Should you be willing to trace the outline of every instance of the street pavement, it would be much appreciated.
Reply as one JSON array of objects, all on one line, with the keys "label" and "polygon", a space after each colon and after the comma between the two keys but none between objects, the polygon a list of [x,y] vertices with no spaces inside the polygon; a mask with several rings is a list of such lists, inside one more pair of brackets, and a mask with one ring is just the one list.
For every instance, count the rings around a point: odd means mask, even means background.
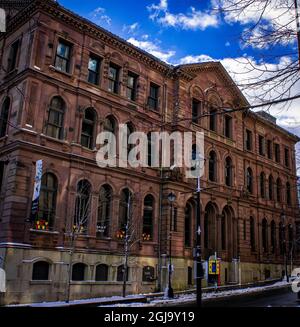
[{"label": "street pavement", "polygon": [[292,292],[291,288],[282,289],[266,292],[261,293],[263,294],[250,295],[246,295],[241,297],[235,298],[231,298],[227,300],[221,299],[223,300],[218,300],[207,303],[203,303],[203,307],[300,307],[300,301],[297,301],[297,294]]}]

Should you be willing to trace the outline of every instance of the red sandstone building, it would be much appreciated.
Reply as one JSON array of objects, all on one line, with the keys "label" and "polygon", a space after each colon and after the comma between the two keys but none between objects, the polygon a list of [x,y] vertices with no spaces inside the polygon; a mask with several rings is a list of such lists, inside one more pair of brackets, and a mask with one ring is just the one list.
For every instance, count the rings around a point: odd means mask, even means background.
[{"label": "red sandstone building", "polygon": [[[223,108],[236,108],[249,105],[220,63],[214,62],[177,66],[170,66],[49,0],[24,2],[10,1],[10,15],[6,33],[0,35],[1,55],[0,87],[0,188],[0,265],[6,272],[7,292],[0,295],[2,303],[19,303],[65,299],[68,282],[68,268],[70,264],[71,233],[76,213],[83,202],[89,213],[75,241],[75,249],[71,262],[70,298],[81,298],[121,294],[124,262],[122,231],[129,194],[133,198],[131,215],[135,234],[135,241],[130,248],[127,289],[129,293],[148,292],[166,287],[170,236],[172,241],[173,285],[174,289],[186,289],[194,285],[193,253],[195,229],[195,203],[193,197],[196,180],[186,179],[182,169],[137,168],[99,168],[96,162],[96,135],[103,130],[117,131],[119,124],[127,124],[129,131],[203,131],[205,135],[205,174],[201,180],[202,187],[215,187],[201,193],[201,213],[203,266],[207,268],[207,259],[216,253],[221,260],[221,284],[253,282],[282,276],[285,248],[288,258],[289,270],[291,261],[296,265],[300,258],[295,245],[296,230],[299,226],[295,156],[295,144],[300,139],[277,125],[275,117],[246,110],[215,114]],[[34,221],[29,221],[34,183],[35,165],[38,160],[43,160],[43,175],[38,215]],[[176,195],[170,232],[170,204],[167,197],[171,191]]]}]

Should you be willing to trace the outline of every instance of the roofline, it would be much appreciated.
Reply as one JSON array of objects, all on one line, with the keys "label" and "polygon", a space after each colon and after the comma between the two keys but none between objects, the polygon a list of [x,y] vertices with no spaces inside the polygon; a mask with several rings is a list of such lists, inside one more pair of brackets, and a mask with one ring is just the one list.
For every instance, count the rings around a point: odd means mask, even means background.
[{"label": "roofline", "polygon": [[[251,107],[248,101],[244,95],[238,87],[230,75],[224,67],[220,61],[210,61],[198,63],[184,64],[175,66],[164,62],[158,58],[142,49],[132,44],[111,32],[74,12],[66,8],[60,4],[56,1],[50,0],[34,0],[23,8],[19,13],[12,18],[12,21],[19,19],[23,16],[23,12],[36,5],[40,5],[39,9],[46,9],[42,6],[48,5],[63,11],[68,15],[72,16],[77,19],[78,19],[84,24],[90,25],[97,30],[116,40],[122,44],[136,51],[144,56],[149,58],[155,62],[163,68],[166,69],[166,73],[169,72],[174,76],[178,72],[183,71],[187,68],[203,68],[213,66],[220,67],[225,75],[231,82],[233,87],[239,94],[244,101],[245,105]],[[300,141],[300,137],[293,134],[278,125],[274,125],[251,110],[248,111],[255,116],[255,118],[260,120],[269,125],[279,130],[293,139],[294,139],[296,143]],[[187,76],[192,79],[194,77],[190,74]],[[36,12],[35,11],[30,11],[31,14]],[[5,33],[1,34],[4,36]]]},{"label": "roofline", "polygon": [[249,110],[248,113],[254,117],[256,119],[262,122],[267,125],[276,129],[287,136],[293,139],[295,142],[296,143],[300,141],[300,137],[290,132],[284,128],[280,126],[269,121],[261,116],[255,112],[251,110]]}]

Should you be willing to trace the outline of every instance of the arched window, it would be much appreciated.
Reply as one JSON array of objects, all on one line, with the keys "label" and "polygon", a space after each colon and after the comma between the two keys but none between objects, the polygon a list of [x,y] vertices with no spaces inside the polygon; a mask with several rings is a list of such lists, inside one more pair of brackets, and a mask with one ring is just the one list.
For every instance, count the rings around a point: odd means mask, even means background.
[{"label": "arched window", "polygon": [[233,180],[232,182],[233,176],[233,170],[232,159],[229,157],[227,157],[225,161],[225,182],[226,186],[232,186],[233,184]]},{"label": "arched window", "polygon": [[192,207],[190,203],[187,203],[185,209],[185,219],[184,232],[185,230],[184,238],[185,236],[184,241],[185,247],[190,247],[191,245],[191,231],[192,213]]},{"label": "arched window", "polygon": [[291,187],[289,182],[287,182],[286,185],[286,201],[288,205],[291,205]]},{"label": "arched window", "polygon": [[273,200],[274,199],[273,190],[273,183],[274,183],[272,175],[270,175],[268,180],[269,200]]},{"label": "arched window", "polygon": [[51,173],[45,173],[42,177],[40,194],[38,215],[36,223],[36,227],[39,229],[45,229],[47,230],[53,227],[55,218],[56,208],[57,189],[58,185],[56,176]]},{"label": "arched window", "polygon": [[128,219],[131,219],[132,207],[132,193],[128,190],[130,189],[124,188],[126,189],[122,190],[120,198],[119,211],[119,228],[124,231],[127,223]]},{"label": "arched window", "polygon": [[93,149],[94,145],[94,131],[96,118],[96,114],[94,109],[92,108],[87,108],[84,113],[84,117],[82,122],[81,139],[81,145],[87,148],[92,149]]},{"label": "arched window", "polygon": [[75,263],[77,264],[73,264],[72,269],[72,281],[84,281],[85,279],[86,270],[87,266],[85,264],[81,263]]},{"label": "arched window", "polygon": [[255,251],[256,247],[255,236],[255,222],[253,217],[250,217],[250,239],[251,247],[251,251]]},{"label": "arched window", "polygon": [[74,222],[74,227],[77,232],[87,232],[87,228],[91,212],[91,187],[90,183],[86,180],[81,180],[77,185],[77,190],[75,207]]},{"label": "arched window", "polygon": [[32,280],[48,280],[49,278],[49,270],[50,266],[48,262],[44,261],[38,261],[33,264],[32,276]]},{"label": "arched window", "polygon": [[65,109],[65,103],[61,97],[54,97],[51,101],[48,114],[48,119],[46,123],[46,135],[50,136],[51,137],[59,139],[63,139],[64,135],[63,134],[63,128]]},{"label": "arched window", "polygon": [[215,182],[217,178],[217,160],[216,153],[213,151],[212,150],[209,154],[209,180]]},{"label": "arched window", "polygon": [[7,132],[8,119],[9,115],[10,103],[10,98],[8,97],[6,97],[4,101],[1,109],[0,118],[0,138],[5,136]]},{"label": "arched window", "polygon": [[268,252],[268,227],[267,220],[265,219],[263,219],[262,224],[262,242],[263,252]]},{"label": "arched window", "polygon": [[280,250],[280,254],[283,255],[284,251],[284,237],[285,231],[283,225],[283,224],[281,221],[279,224],[279,230],[278,228],[279,236],[279,242]]},{"label": "arched window", "polygon": [[[117,281],[123,281],[125,269],[124,270],[124,265],[121,265],[117,267]],[[130,280],[129,279],[129,267],[127,267],[126,281]]]},{"label": "arched window", "polygon": [[170,209],[170,214],[172,218],[171,225],[171,231],[173,231],[177,232],[177,217],[178,209],[177,207],[173,207],[173,215],[171,210]]},{"label": "arched window", "polygon": [[275,253],[276,245],[276,225],[274,220],[272,220],[271,225],[271,241],[272,253]]},{"label": "arched window", "polygon": [[277,202],[281,202],[281,192],[282,186],[280,178],[277,178],[276,183],[276,198]]},{"label": "arched window", "polygon": [[129,144],[129,138],[132,133],[134,133],[134,126],[130,123],[125,124],[127,125],[127,154],[129,155],[130,152],[132,148],[133,149],[135,145],[133,144]]},{"label": "arched window", "polygon": [[107,116],[104,121],[103,126],[104,131],[106,131],[110,132],[114,134],[116,134],[116,121],[114,117],[112,116]]},{"label": "arched window", "polygon": [[217,109],[213,107],[210,108],[209,125],[209,129],[212,131],[216,132],[217,130]]},{"label": "arched window", "polygon": [[246,182],[247,187],[247,191],[251,194],[253,193],[253,175],[252,170],[249,166],[247,169]]},{"label": "arched window", "polygon": [[144,200],[144,204],[143,221],[143,234],[142,234],[144,242],[145,241],[149,241],[153,239],[153,224],[154,204],[154,199],[152,195],[147,195]]},{"label": "arched window", "polygon": [[262,198],[265,198],[265,176],[264,172],[261,172],[260,177],[260,194]]},{"label": "arched window", "polygon": [[96,266],[96,273],[95,280],[98,281],[107,281],[108,279],[108,266],[104,264],[100,264]]},{"label": "arched window", "polygon": [[216,210],[212,203],[208,203],[205,209],[204,224],[204,247],[213,251],[215,251],[216,247]]},{"label": "arched window", "polygon": [[112,197],[113,195],[111,187],[108,185],[104,185],[100,188],[99,197],[98,209],[97,226],[97,231],[101,237],[108,237],[109,235],[109,231],[111,218],[112,202]]}]

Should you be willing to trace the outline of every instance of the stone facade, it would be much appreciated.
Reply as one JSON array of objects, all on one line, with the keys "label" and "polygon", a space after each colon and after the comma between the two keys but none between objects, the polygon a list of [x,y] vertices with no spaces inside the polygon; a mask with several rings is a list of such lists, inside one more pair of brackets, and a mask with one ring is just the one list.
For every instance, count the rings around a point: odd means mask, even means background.
[{"label": "stone facade", "polygon": [[[292,226],[290,235],[286,229],[287,244],[294,244],[296,225],[299,221],[299,214],[296,183],[295,144],[300,139],[281,128],[269,117],[246,110],[241,110],[215,115],[215,122],[206,114],[211,107],[235,109],[249,105],[220,63],[214,62],[173,67],[164,63],[65,9],[51,0],[33,1],[10,19],[7,33],[0,36],[2,68],[0,72],[0,107],[3,113],[5,102],[9,104],[8,121],[4,135],[0,139],[1,156],[0,235],[0,264],[7,274],[7,292],[0,295],[1,303],[22,303],[40,301],[64,300],[66,296],[70,243],[69,232],[72,228],[78,181],[85,179],[91,184],[91,213],[86,232],[76,239],[72,264],[85,263],[84,281],[72,281],[70,299],[121,294],[123,282],[117,281],[118,267],[123,264],[123,241],[116,238],[119,223],[121,191],[127,187],[134,195],[133,217],[138,241],[130,248],[128,293],[149,292],[166,287],[170,234],[172,239],[173,284],[176,289],[187,289],[193,276],[193,238],[195,226],[194,180],[186,179],[182,170],[173,171],[166,169],[144,168],[98,168],[96,161],[97,147],[87,148],[82,145],[82,127],[86,108],[93,108],[95,114],[93,138],[104,129],[106,117],[113,117],[117,125],[130,122],[135,130],[147,132],[154,131],[203,131],[205,135],[205,173],[201,181],[203,188],[215,187],[201,192],[201,215],[203,260],[216,253],[221,260],[221,283],[250,282],[267,278],[281,278],[284,258],[280,250],[279,224],[284,211],[286,226]],[[54,223],[49,230],[39,230],[34,223],[29,221],[36,161],[43,159],[43,173],[52,173],[58,181]],[[97,231],[99,191],[102,185],[109,185],[113,193],[108,236],[102,238]],[[65,104],[62,134],[59,139],[48,136],[46,130],[51,101],[55,96],[61,98]],[[143,240],[144,199],[149,194],[154,198],[151,241]],[[67,72],[58,69],[55,60],[59,41],[71,46]],[[49,262],[49,280],[33,280],[33,264],[40,261]],[[176,194],[177,227],[170,233],[170,205],[166,197],[171,191]],[[99,79],[96,85],[88,82],[89,76],[88,66],[91,55],[99,59]],[[118,68],[118,93],[109,92],[109,67],[111,63]],[[159,87],[156,110],[150,109],[148,98],[152,82]],[[127,98],[128,75],[133,72],[137,79],[134,100]],[[96,268],[100,263],[108,266],[107,281],[95,281]],[[143,268],[148,266],[155,268],[154,279],[143,282]],[[12,46],[19,40],[14,69],[7,69],[12,55]],[[198,102],[200,118],[191,120],[193,100]],[[214,180],[209,176],[211,150],[215,153]],[[250,166],[252,173],[252,193],[247,190],[247,170]],[[294,266],[300,259],[297,249],[292,248]],[[247,150],[247,130],[252,132],[251,147]],[[275,162],[275,143],[280,147],[280,157]],[[230,178],[226,169],[226,158],[231,158]],[[261,194],[260,175],[264,173],[264,194]],[[225,130],[227,115],[230,118],[228,135]],[[272,192],[267,186],[272,174]],[[268,156],[268,143],[272,149],[272,156]],[[276,194],[278,177],[282,183]],[[288,182],[290,186],[290,193],[285,189]],[[186,234],[191,235],[188,243]]]}]

